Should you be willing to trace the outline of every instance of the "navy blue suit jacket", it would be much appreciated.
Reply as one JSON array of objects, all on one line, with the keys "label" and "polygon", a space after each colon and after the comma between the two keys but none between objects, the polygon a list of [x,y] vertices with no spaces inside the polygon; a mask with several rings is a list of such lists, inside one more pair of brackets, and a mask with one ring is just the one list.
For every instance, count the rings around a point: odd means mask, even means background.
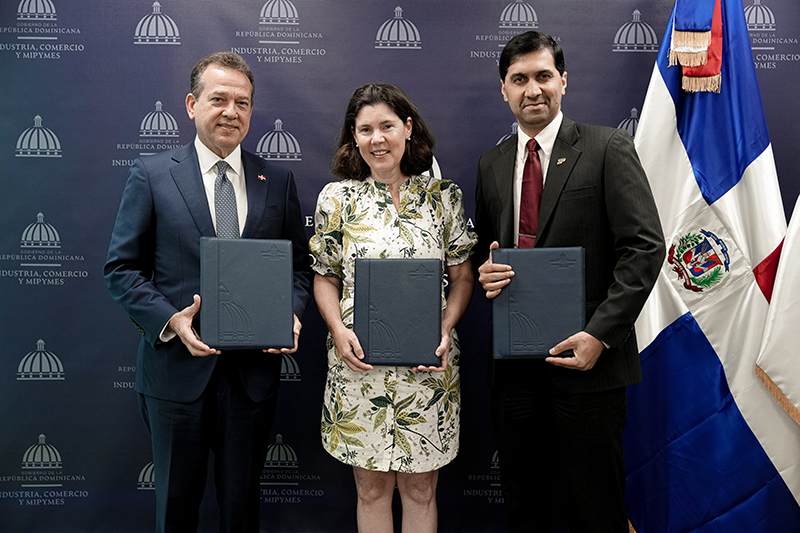
[{"label": "navy blue suit jacket", "polygon": [[[164,343],[159,341],[160,332],[174,314],[192,304],[193,295],[200,293],[200,237],[215,234],[194,143],[179,148],[136,160],[130,170],[110,243],[104,274],[112,297],[121,306],[143,335],[138,350],[135,389],[142,394],[171,401],[189,402],[198,398],[206,388],[219,357],[232,357],[239,369],[246,392],[253,401],[260,401],[275,393],[279,385],[281,356],[256,350],[225,351],[219,356],[193,357],[178,337]],[[291,172],[242,150],[242,155],[247,194],[248,214],[241,238],[291,240],[293,248],[294,284],[293,305],[295,314],[300,318],[310,298],[311,276],[308,261],[307,242],[296,187]]]}]

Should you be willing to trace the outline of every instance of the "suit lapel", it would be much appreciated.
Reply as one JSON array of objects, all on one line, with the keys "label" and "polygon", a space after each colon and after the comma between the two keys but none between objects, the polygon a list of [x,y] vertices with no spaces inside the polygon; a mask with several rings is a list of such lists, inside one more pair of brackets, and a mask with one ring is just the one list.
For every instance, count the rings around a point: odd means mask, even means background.
[{"label": "suit lapel", "polygon": [[270,184],[265,162],[259,157],[242,150],[243,167],[247,194],[248,208],[248,212],[246,222],[241,235],[243,238],[247,238],[257,226],[263,215]]},{"label": "suit lapel", "polygon": [[555,142],[548,167],[540,208],[537,234],[538,232],[537,242],[546,232],[551,216],[563,189],[582,152],[573,146],[580,137],[574,122],[564,117]]},{"label": "suit lapel", "polygon": [[216,236],[209,208],[208,200],[206,196],[197,156],[193,142],[177,150],[173,157],[175,164],[170,170],[172,176],[196,225],[202,236]]},{"label": "suit lapel", "polygon": [[499,148],[501,152],[499,157],[492,164],[493,177],[497,195],[501,198],[503,207],[500,217],[500,225],[497,237],[501,247],[511,247],[514,243],[514,171],[517,140],[517,135],[513,136],[502,143]]}]

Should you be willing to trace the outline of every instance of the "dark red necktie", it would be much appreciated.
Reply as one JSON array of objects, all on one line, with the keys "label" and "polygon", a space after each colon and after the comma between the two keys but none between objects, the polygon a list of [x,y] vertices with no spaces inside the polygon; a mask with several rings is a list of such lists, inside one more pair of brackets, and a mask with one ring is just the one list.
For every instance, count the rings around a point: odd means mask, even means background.
[{"label": "dark red necktie", "polygon": [[541,165],[537,151],[538,145],[535,139],[530,139],[527,144],[528,156],[524,164],[522,185],[520,201],[519,234],[519,248],[532,248],[535,241],[538,223],[539,211],[543,188],[543,177]]}]

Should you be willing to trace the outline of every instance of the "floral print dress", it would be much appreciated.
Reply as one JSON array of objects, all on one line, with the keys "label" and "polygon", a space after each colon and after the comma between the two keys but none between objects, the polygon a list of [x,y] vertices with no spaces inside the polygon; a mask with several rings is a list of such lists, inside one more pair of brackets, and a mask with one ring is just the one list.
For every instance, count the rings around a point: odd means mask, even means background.
[{"label": "floral print dress", "polygon": [[[326,450],[340,461],[366,469],[415,473],[435,470],[455,459],[459,448],[460,412],[459,340],[454,330],[451,336],[448,365],[444,372],[415,372],[407,367],[379,366],[365,372],[353,372],[341,361],[331,336],[327,338],[328,370],[322,413],[322,441]],[[395,209],[388,186],[368,178],[363,181],[345,180],[328,184],[319,195],[315,217],[315,233],[309,244],[315,260],[313,268],[319,274],[342,279],[341,315],[346,326],[352,329],[354,300],[354,259],[364,257],[397,258],[440,258],[447,267],[466,261],[477,239],[467,228],[461,191],[453,182],[423,175],[410,177],[400,188],[400,210]]]}]

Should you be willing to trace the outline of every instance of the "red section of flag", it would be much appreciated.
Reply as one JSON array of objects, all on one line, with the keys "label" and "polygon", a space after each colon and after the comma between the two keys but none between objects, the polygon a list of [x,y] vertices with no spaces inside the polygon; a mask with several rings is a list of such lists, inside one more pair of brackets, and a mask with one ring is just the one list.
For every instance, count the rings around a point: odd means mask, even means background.
[{"label": "red section of flag", "polygon": [[772,295],[776,273],[784,241],[782,240],[778,247],[756,266],[753,271],[758,285],[768,302],[770,302]]},{"label": "red section of flag", "polygon": [[711,33],[711,42],[708,48],[707,64],[695,67],[682,67],[684,76],[688,77],[705,78],[716,76],[720,74],[721,70],[723,37],[721,0],[716,0],[713,13]]}]

